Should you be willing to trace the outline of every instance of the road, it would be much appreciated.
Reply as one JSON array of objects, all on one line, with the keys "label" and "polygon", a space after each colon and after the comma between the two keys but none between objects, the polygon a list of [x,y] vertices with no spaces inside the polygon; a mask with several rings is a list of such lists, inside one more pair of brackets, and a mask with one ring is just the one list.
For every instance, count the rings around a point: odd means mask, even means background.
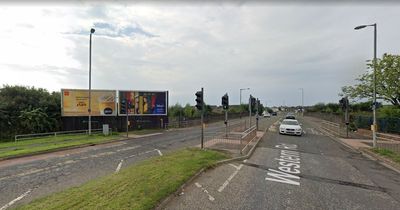
[{"label": "road", "polygon": [[[80,185],[92,179],[109,174],[117,172],[125,167],[147,158],[157,156],[167,152],[181,148],[194,146],[200,144],[200,126],[182,129],[177,129],[170,131],[165,131],[157,135],[83,148],[63,151],[48,154],[3,161],[0,162],[0,210],[17,206],[43,196],[71,187]],[[211,136],[218,132],[223,132],[225,127],[223,122],[209,124],[205,130],[205,136]]]},{"label": "road", "polygon": [[208,171],[193,181],[180,196],[176,197],[165,207],[168,209],[314,209],[400,209],[400,178],[399,174],[369,159],[339,143],[322,133],[309,122],[304,119],[300,119],[306,132],[302,137],[282,135],[277,134],[277,126],[271,126],[268,133],[264,136],[251,158],[243,161],[225,164]]}]

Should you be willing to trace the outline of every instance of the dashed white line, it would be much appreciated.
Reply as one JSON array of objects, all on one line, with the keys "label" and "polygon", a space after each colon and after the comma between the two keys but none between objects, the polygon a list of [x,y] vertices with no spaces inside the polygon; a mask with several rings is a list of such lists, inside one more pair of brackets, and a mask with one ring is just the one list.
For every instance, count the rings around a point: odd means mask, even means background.
[{"label": "dashed white line", "polygon": [[232,164],[236,169],[231,175],[223,184],[218,190],[218,192],[222,192],[224,189],[236,175],[239,171],[242,168],[243,164],[241,164],[237,167]]},{"label": "dashed white line", "polygon": [[140,145],[137,146],[127,147],[126,148],[118,149],[117,152],[125,151],[135,149],[140,147]]},{"label": "dashed white line", "polygon": [[13,200],[8,203],[0,208],[0,210],[4,210],[6,209],[18,201],[22,199],[26,196],[31,192],[31,189],[29,189],[29,190]]},{"label": "dashed white line", "polygon": [[123,158],[119,163],[115,171],[115,173],[118,173],[120,170],[122,166],[123,160]]},{"label": "dashed white line", "polygon": [[211,201],[214,201],[216,199],[214,197],[210,195],[208,191],[198,183],[196,181],[195,185],[199,188],[202,188],[200,189],[208,195],[208,199]]}]

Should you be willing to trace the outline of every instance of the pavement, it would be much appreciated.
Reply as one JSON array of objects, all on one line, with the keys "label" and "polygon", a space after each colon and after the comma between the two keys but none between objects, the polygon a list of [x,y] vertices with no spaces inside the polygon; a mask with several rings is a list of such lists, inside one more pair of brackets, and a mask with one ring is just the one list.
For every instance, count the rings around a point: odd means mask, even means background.
[{"label": "pavement", "polygon": [[[162,132],[155,135],[148,135],[143,137],[99,145],[61,151],[51,153],[0,161],[0,210],[10,209],[44,196],[72,187],[81,185],[90,180],[113,173],[117,173],[124,168],[128,166],[151,157],[158,156],[178,149],[196,146],[200,141],[200,126],[181,129],[175,129]],[[206,136],[225,131],[225,124],[222,122],[208,124],[204,132]]]},{"label": "pavement", "polygon": [[398,173],[364,156],[358,152],[338,142],[320,130],[316,125],[305,118],[299,118],[306,133],[302,137],[282,135],[278,134],[276,126],[272,125],[250,158],[244,161],[228,163],[207,171],[189,184],[182,193],[166,205],[164,209],[314,209],[399,209],[400,203],[400,177]]}]

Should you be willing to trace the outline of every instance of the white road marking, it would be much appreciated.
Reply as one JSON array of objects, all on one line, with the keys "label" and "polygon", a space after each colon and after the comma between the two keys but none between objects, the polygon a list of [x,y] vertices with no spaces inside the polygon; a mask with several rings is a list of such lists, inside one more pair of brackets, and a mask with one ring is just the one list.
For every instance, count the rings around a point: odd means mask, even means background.
[{"label": "white road marking", "polygon": [[238,167],[234,166],[236,169],[230,176],[223,184],[218,190],[218,192],[222,192],[224,189],[236,175],[239,171],[242,168],[243,164],[240,164]]},{"label": "white road marking", "polygon": [[117,152],[125,151],[135,149],[141,147],[139,144],[138,146],[126,147],[127,148],[118,149]]},{"label": "white road marking", "polygon": [[208,195],[208,199],[211,201],[214,201],[216,199],[214,197],[209,194],[209,192],[198,183],[197,182],[195,183],[196,187],[201,188],[201,190],[207,194]]},{"label": "white road marking", "polygon": [[6,209],[18,201],[22,199],[26,196],[31,192],[31,189],[29,189],[29,190],[13,200],[8,203],[0,208],[0,210],[4,210]]},{"label": "white road marking", "polygon": [[228,164],[238,170],[239,168],[240,167],[233,164]]},{"label": "white road marking", "polygon": [[123,160],[123,158],[119,163],[115,171],[115,173],[118,173],[120,170],[122,166]]},{"label": "white road marking", "polygon": [[155,149],[161,157],[162,155],[163,157],[163,155],[160,150],[156,149]]},{"label": "white road marking", "polygon": [[151,150],[140,153],[128,156],[127,158],[130,158],[141,155],[146,154],[148,153],[157,151],[160,156],[162,156],[162,155],[161,151],[157,149],[152,149],[154,150]]}]

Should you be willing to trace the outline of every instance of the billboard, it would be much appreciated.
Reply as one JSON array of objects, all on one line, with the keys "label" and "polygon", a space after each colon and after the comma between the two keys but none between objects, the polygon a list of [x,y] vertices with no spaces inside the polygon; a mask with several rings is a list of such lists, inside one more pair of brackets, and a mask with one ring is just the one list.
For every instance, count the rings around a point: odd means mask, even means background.
[{"label": "billboard", "polygon": [[[62,95],[61,100],[61,104],[62,116],[88,116],[89,100],[89,91],[82,89],[62,89],[61,92]],[[116,90],[91,90],[91,116],[116,116],[117,112],[116,107]]]},{"label": "billboard", "polygon": [[[119,91],[119,115],[126,115],[126,112],[128,112],[128,115],[167,115],[168,99],[168,91]],[[129,105],[124,110],[123,104]]]}]

